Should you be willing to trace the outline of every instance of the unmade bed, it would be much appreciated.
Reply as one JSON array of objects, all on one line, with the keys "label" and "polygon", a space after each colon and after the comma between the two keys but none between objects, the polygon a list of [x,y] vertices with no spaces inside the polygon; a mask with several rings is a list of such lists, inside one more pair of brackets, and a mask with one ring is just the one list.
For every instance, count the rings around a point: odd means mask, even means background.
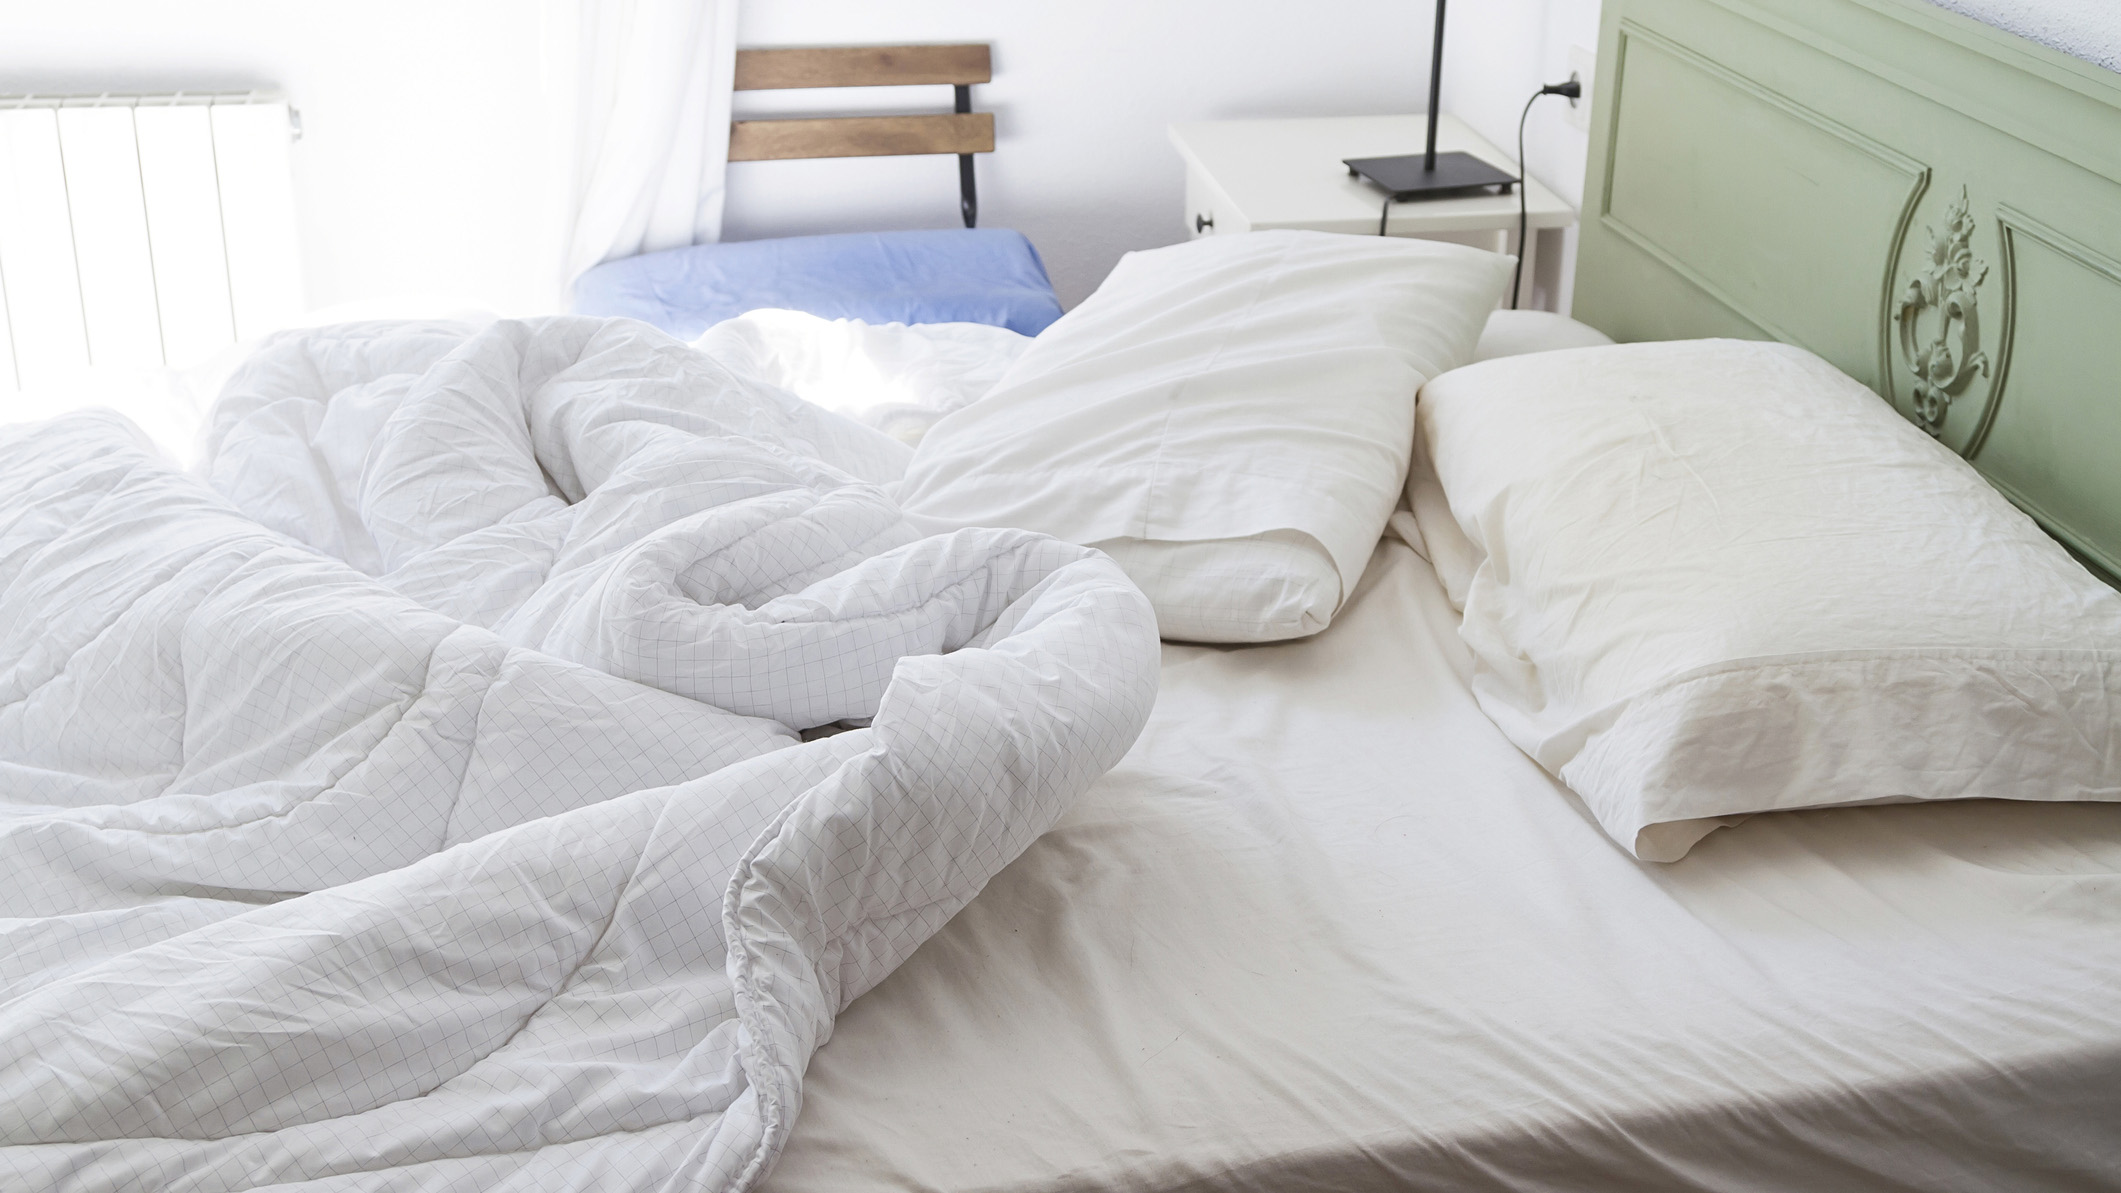
[{"label": "unmade bed", "polygon": [[685,343],[626,319],[347,326],[275,340],[222,391],[200,476],[183,476],[119,418],[86,414],[0,435],[0,943],[0,1174],[36,1188],[1035,1190],[2121,1189],[2121,550],[2121,357],[2121,83],[1917,0],[1606,0],[1576,311],[1591,326],[1491,315],[1510,263],[1464,247],[1286,231],[1211,238],[1130,255],[1091,299],[1032,338],[995,325],[886,326],[752,310]]}]

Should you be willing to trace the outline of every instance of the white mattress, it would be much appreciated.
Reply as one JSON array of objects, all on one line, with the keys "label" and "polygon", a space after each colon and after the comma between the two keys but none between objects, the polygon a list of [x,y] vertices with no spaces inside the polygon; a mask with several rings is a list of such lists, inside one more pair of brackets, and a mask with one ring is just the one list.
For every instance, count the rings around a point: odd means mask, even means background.
[{"label": "white mattress", "polygon": [[1576,801],[1508,743],[1472,703],[1454,617],[1425,561],[1387,537],[1349,609],[1318,639],[1249,649],[1165,646],[1162,693],[1149,729],[1125,762],[902,968],[849,1009],[810,1066],[801,1120],[767,1187],[782,1193],[813,1190],[1840,1189],[2121,1188],[2121,806],[1972,804],[1774,814],[1716,833],[1674,866],[1637,863],[1609,844]]}]

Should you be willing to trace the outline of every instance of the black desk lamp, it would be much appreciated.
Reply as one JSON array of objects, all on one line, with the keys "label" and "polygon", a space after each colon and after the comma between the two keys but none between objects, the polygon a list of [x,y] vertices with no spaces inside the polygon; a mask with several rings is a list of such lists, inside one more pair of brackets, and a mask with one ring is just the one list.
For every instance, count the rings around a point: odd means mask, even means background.
[{"label": "black desk lamp", "polygon": [[1352,175],[1363,176],[1390,194],[1392,202],[1457,196],[1492,190],[1496,194],[1507,194],[1519,178],[1465,152],[1437,153],[1437,139],[1445,26],[1445,0],[1435,0],[1435,30],[1427,116],[1427,142],[1424,154],[1343,160]]}]

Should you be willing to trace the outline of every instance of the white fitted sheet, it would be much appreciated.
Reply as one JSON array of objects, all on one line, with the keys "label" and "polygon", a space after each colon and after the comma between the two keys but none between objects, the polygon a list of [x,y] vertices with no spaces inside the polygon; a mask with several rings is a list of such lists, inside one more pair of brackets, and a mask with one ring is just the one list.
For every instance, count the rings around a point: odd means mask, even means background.
[{"label": "white fitted sheet", "polygon": [[1163,690],[1148,729],[1127,759],[895,974],[848,1009],[811,1063],[795,1135],[767,1187],[782,1193],[812,1190],[1841,1189],[2121,1188],[2121,806],[1976,802],[1770,814],[1712,836],[1678,864],[1639,864],[1608,842],[1578,803],[1505,740],[1472,702],[1454,617],[1426,562],[1388,536],[1346,612],[1318,638],[1268,647],[1164,647]]}]

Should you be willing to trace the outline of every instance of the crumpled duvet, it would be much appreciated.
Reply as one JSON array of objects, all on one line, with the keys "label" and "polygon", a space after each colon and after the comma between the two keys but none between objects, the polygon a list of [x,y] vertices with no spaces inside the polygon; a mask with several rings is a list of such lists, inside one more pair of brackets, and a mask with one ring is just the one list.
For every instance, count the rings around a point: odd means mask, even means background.
[{"label": "crumpled duvet", "polygon": [[974,530],[917,538],[879,486],[903,467],[905,449],[634,322],[553,319],[489,325],[355,325],[277,338],[234,375],[212,415],[203,481],[176,472],[121,418],[85,413],[0,434],[0,1187],[30,1189],[743,1189],[764,1176],[800,1109],[802,1071],[841,1007],[883,978],[1131,745],[1155,696],[1157,636],[1147,601],[1098,553],[1020,531]]}]

